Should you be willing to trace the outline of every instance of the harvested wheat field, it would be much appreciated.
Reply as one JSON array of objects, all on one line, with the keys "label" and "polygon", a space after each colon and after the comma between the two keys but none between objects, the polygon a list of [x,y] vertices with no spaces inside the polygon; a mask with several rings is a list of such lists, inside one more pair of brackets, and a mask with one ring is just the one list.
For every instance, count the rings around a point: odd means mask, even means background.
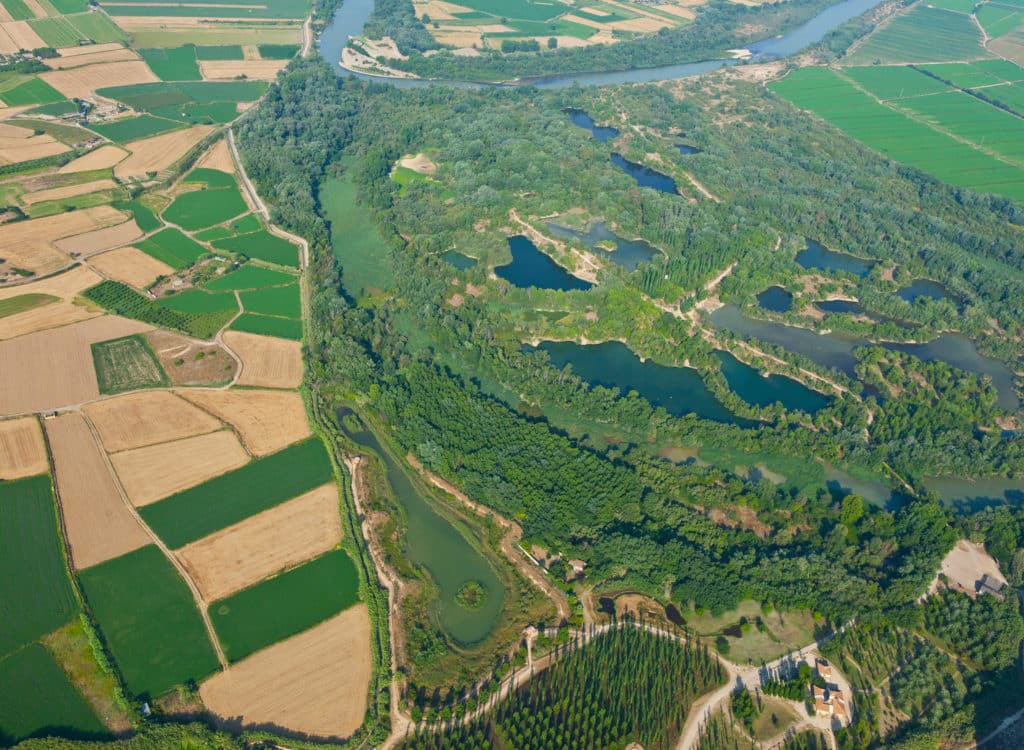
[{"label": "harvested wheat field", "polygon": [[147,391],[94,402],[85,406],[83,410],[98,432],[103,445],[108,454],[186,438],[221,430],[223,426],[220,421],[175,395],[165,391]]},{"label": "harvested wheat field", "polygon": [[288,65],[288,60],[218,60],[214,61],[199,61],[199,67],[204,80],[232,80],[240,76],[244,76],[249,79],[275,81],[278,72]]},{"label": "harvested wheat field", "polygon": [[133,153],[114,167],[115,176],[121,179],[132,177],[142,177],[151,172],[158,172],[171,166],[204,138],[216,129],[212,126],[202,125],[183,130],[178,130],[129,143],[125,146]]},{"label": "harvested wheat field", "polygon": [[58,50],[60,57],[49,59],[45,61],[50,68],[59,70],[98,63],[106,63],[130,61],[136,61],[140,59],[134,51],[116,43],[88,45],[82,47],[62,48]]},{"label": "harvested wheat field", "polygon": [[221,138],[197,162],[196,167],[213,169],[229,173],[234,173],[234,165],[230,153],[226,139]]},{"label": "harvested wheat field", "polygon": [[0,137],[0,165],[18,163],[63,153],[70,150],[69,147],[46,134],[26,138],[22,137]]},{"label": "harvested wheat field", "polygon": [[209,712],[226,722],[239,720],[243,728],[273,725],[295,732],[326,739],[342,739],[352,734],[363,723],[372,668],[370,653],[370,623],[366,606],[360,603],[313,628],[258,652],[210,679],[200,687],[200,695]]},{"label": "harvested wheat field", "polygon": [[123,222],[124,214],[110,206],[104,205],[15,223],[0,225],[0,246],[7,261],[21,268],[40,274],[53,272],[68,263],[69,257],[54,246],[58,239],[80,234]]},{"label": "harvested wheat field", "polygon": [[207,391],[194,390],[179,392],[183,397],[234,427],[248,451],[257,457],[271,454],[311,435],[301,397],[297,392],[245,390]]},{"label": "harvested wheat field", "polygon": [[174,385],[221,385],[230,382],[234,377],[239,367],[238,363],[225,348],[215,343],[199,341],[165,330],[154,330],[147,334],[146,338],[164,370]]},{"label": "harvested wheat field", "polygon": [[0,342],[0,416],[51,410],[96,399],[99,394],[90,344],[150,330],[150,325],[116,316],[106,315],[81,322]]},{"label": "harvested wheat field", "polygon": [[150,539],[122,498],[108,468],[106,461],[81,413],[72,412],[46,421],[45,426],[53,455],[56,483],[73,566],[77,569],[83,569],[129,552],[149,543]]},{"label": "harvested wheat field", "polygon": [[46,201],[63,199],[83,195],[94,192],[116,188],[117,184],[112,179],[101,179],[93,181],[72,185],[41,190],[25,194],[20,198],[24,205],[31,205]]},{"label": "harvested wheat field", "polygon": [[10,287],[0,288],[0,300],[7,299],[30,293],[52,295],[64,300],[72,299],[86,289],[100,282],[102,278],[92,270],[84,266],[78,265],[62,273],[40,280],[25,284]]},{"label": "harvested wheat field", "polygon": [[13,52],[23,49],[30,50],[45,47],[46,43],[38,36],[26,21],[10,21],[0,25],[8,38],[15,46]]},{"label": "harvested wheat field", "polygon": [[0,422],[0,480],[12,480],[47,473],[49,466],[46,451],[38,421],[34,416]]},{"label": "harvested wheat field", "polygon": [[159,82],[158,78],[143,61],[138,60],[104,63],[77,68],[72,68],[42,73],[38,76],[67,97],[81,97],[100,88],[143,83]]},{"label": "harvested wheat field", "polygon": [[106,276],[139,289],[144,289],[161,276],[168,276],[174,273],[174,268],[146,254],[134,247],[124,247],[91,257],[90,264]]},{"label": "harvested wheat field", "polygon": [[335,547],[342,537],[337,488],[333,483],[328,483],[301,496],[228,527],[180,549],[177,554],[207,601],[215,601],[245,588],[281,570],[295,566]]},{"label": "harvested wheat field", "polygon": [[126,245],[142,237],[144,234],[133,219],[118,225],[77,235],[59,240],[55,243],[58,248],[76,257],[85,257],[111,249]]},{"label": "harvested wheat field", "polygon": [[28,129],[4,122],[0,122],[0,138],[14,138],[25,139],[32,135],[33,131]]},{"label": "harvested wheat field", "polygon": [[236,384],[279,388],[296,388],[301,383],[302,375],[301,342],[292,341],[235,331],[228,331],[223,335],[224,343],[239,356],[243,363],[242,371]]},{"label": "harvested wheat field", "polygon": [[0,318],[0,340],[6,340],[79,322],[101,316],[104,312],[93,304],[83,300],[79,303],[63,302],[54,302],[16,314]]},{"label": "harvested wheat field", "polygon": [[187,489],[246,463],[250,459],[233,433],[226,430],[141,448],[111,455],[115,469],[128,496],[134,505],[143,506],[153,503],[177,492]]},{"label": "harvested wheat field", "polygon": [[59,168],[58,173],[73,173],[110,168],[122,160],[129,154],[125,150],[113,145],[107,144],[93,150]]}]

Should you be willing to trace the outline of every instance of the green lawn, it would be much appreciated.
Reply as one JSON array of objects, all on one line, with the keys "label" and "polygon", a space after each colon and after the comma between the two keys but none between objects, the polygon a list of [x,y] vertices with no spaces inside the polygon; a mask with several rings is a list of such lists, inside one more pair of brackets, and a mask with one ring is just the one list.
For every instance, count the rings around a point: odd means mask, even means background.
[{"label": "green lawn", "polygon": [[238,307],[234,294],[229,292],[217,293],[211,293],[197,289],[190,289],[179,293],[161,298],[158,304],[172,309],[188,313],[198,314],[221,311],[237,311]]},{"label": "green lawn", "polygon": [[302,322],[299,320],[248,313],[244,313],[231,323],[230,329],[239,331],[292,340],[302,340]]},{"label": "green lawn", "polygon": [[348,608],[358,600],[358,576],[354,564],[343,550],[337,549],[298,567],[261,582],[245,590],[210,605],[209,613],[228,660],[235,662],[269,645],[305,630]]},{"label": "green lawn", "polygon": [[189,589],[170,563],[155,545],[150,545],[81,572],[79,576],[85,595],[104,639],[118,666],[129,691],[136,695],[156,697],[189,680],[199,681],[218,669],[218,662]]},{"label": "green lawn", "polygon": [[176,228],[167,228],[135,244],[137,248],[149,255],[177,269],[181,269],[191,265],[201,256],[209,252],[203,247]]},{"label": "green lawn", "polygon": [[32,78],[2,93],[0,99],[9,106],[22,106],[36,104],[43,104],[59,102],[65,99],[64,95],[59,92],[40,78]]},{"label": "green lawn", "polygon": [[297,268],[299,264],[298,257],[298,249],[291,243],[262,229],[251,233],[217,240],[213,243],[215,247],[243,254],[247,257],[263,260],[281,265]]},{"label": "green lawn", "polygon": [[205,285],[207,289],[217,291],[255,289],[265,287],[289,284],[295,282],[295,276],[290,274],[265,268],[248,263],[237,270]]},{"label": "green lawn", "polygon": [[104,124],[91,125],[90,129],[117,143],[124,143],[153,136],[182,128],[184,124],[178,121],[155,117],[144,114],[137,117],[120,120]]},{"label": "green lawn", "polygon": [[58,301],[59,298],[51,295],[35,293],[28,293],[5,299],[0,300],[0,319]]},{"label": "green lawn", "polygon": [[873,34],[843,62],[853,65],[902,62],[936,62],[991,57],[981,45],[981,33],[969,16],[923,5],[917,5],[907,13],[899,16],[886,26]]},{"label": "green lawn", "polygon": [[170,385],[170,381],[164,372],[148,343],[140,334],[129,336],[91,344],[91,350],[100,393],[105,394],[112,394],[144,388],[166,386]]},{"label": "green lawn", "polygon": [[213,189],[203,189],[178,195],[163,213],[164,220],[192,231],[219,224],[246,212],[248,208],[237,187],[232,187]]},{"label": "green lawn", "polygon": [[141,516],[170,547],[178,548],[310,490],[333,479],[333,471],[325,448],[319,439],[312,438],[265,457],[192,488],[140,509]]},{"label": "green lawn", "polygon": [[242,292],[240,296],[246,312],[292,318],[301,318],[301,304],[300,293],[298,283],[285,286],[261,289],[253,291]]},{"label": "green lawn", "polygon": [[77,613],[78,609],[67,574],[63,550],[59,536],[57,514],[49,476],[41,475],[20,480],[0,482],[0,624],[0,656],[6,655],[61,626]]},{"label": "green lawn", "polygon": [[161,48],[139,49],[138,51],[156,76],[165,81],[198,81],[202,79],[197,60],[195,47],[191,44],[175,48]]}]

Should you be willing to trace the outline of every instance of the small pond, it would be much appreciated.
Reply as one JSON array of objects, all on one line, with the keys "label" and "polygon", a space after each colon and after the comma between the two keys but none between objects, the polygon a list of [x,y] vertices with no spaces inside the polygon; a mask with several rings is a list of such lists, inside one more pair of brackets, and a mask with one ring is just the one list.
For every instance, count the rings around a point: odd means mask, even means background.
[{"label": "small pond", "polygon": [[787,410],[800,410],[813,415],[830,404],[830,398],[788,377],[775,374],[765,377],[756,369],[740,361],[728,352],[715,351],[730,389],[749,404],[765,407],[780,401]]},{"label": "small pond", "polygon": [[592,133],[593,138],[599,142],[605,143],[617,137],[621,132],[615,128],[608,126],[598,126],[587,112],[579,109],[571,108],[567,108],[563,110],[568,116],[571,122],[578,127],[588,130]]},{"label": "small pond", "polygon": [[897,295],[908,303],[913,304],[919,299],[928,299],[937,301],[944,299],[950,299],[956,301],[944,285],[936,281],[929,279],[914,279],[909,285],[898,290]]},{"label": "small pond", "polygon": [[677,187],[673,178],[652,169],[644,165],[632,162],[624,158],[618,153],[612,153],[611,158],[612,163],[631,177],[642,187],[647,187],[669,194],[678,195]]},{"label": "small pond", "polygon": [[512,255],[512,261],[509,265],[499,266],[494,269],[497,276],[506,280],[518,287],[526,289],[531,287],[564,291],[587,290],[591,288],[592,284],[574,276],[540,250],[526,236],[518,235],[509,238],[508,242]]},{"label": "small pond", "polygon": [[689,155],[701,153],[701,149],[691,145],[683,143],[678,143],[674,145],[682,155]]},{"label": "small pond", "polygon": [[858,494],[866,501],[876,506],[892,510],[898,508],[907,501],[908,496],[895,491],[882,482],[876,480],[856,478],[825,461],[824,467],[826,479],[826,486],[833,498],[840,499],[850,494]]},{"label": "small pond", "polygon": [[477,264],[477,259],[463,254],[454,250],[450,250],[441,256],[442,259],[459,270],[466,270],[473,267]]},{"label": "small pond", "polygon": [[808,239],[804,250],[796,255],[796,262],[805,269],[813,269],[828,272],[846,272],[861,277],[866,276],[874,265],[874,261],[835,251],[830,250],[815,241]]},{"label": "small pond", "polygon": [[[594,222],[585,233],[553,223],[547,223],[547,227],[553,235],[564,239],[577,240],[590,250],[600,254],[628,271],[634,271],[640,264],[649,262],[661,252],[643,240],[629,240],[621,238],[609,230],[603,222]],[[614,250],[609,250],[605,245],[614,244]]]},{"label": "small pond", "polygon": [[781,286],[771,286],[757,295],[758,304],[763,308],[772,312],[783,313],[787,312],[791,309],[793,300],[793,295]]},{"label": "small pond", "polygon": [[822,300],[815,302],[815,306],[826,313],[847,313],[855,315],[862,315],[866,314],[863,307],[855,300],[834,299],[832,300]]}]

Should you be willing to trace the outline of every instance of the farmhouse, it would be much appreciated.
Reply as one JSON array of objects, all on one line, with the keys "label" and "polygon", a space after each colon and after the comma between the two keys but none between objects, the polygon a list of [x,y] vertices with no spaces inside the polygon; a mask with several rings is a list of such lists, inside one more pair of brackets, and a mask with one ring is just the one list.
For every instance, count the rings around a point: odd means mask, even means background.
[{"label": "farmhouse", "polygon": [[826,687],[826,689],[813,684],[812,689],[816,715],[832,717],[839,719],[845,719],[847,715],[847,707],[846,702],[840,690]]}]

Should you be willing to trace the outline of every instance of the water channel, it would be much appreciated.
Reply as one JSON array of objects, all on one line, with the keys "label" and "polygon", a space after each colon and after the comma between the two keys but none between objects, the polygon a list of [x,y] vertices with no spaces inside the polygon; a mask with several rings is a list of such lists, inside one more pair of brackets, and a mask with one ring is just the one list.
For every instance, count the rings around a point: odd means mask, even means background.
[{"label": "water channel", "polygon": [[611,153],[611,159],[612,163],[635,180],[640,187],[646,187],[670,194],[677,195],[678,193],[676,184],[673,178],[639,163],[631,162],[618,153]]}]

